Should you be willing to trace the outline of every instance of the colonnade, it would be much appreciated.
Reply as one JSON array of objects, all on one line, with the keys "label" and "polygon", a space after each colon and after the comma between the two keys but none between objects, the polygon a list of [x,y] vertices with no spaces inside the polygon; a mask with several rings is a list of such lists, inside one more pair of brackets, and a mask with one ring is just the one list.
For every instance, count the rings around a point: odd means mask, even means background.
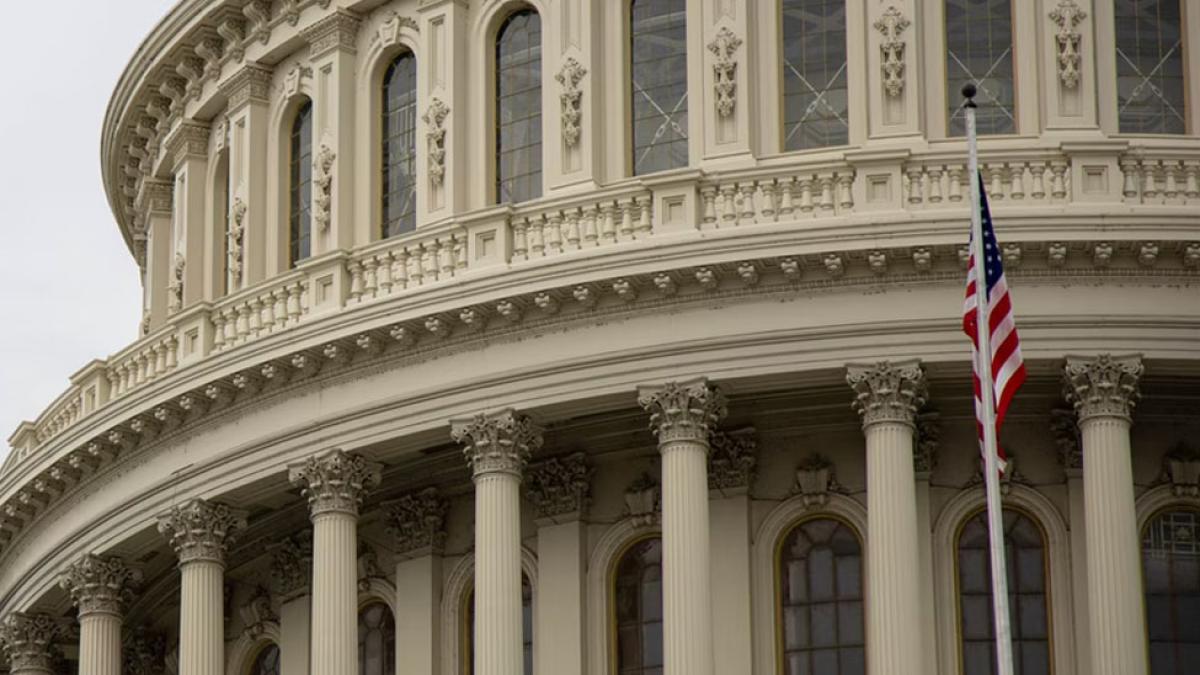
[{"label": "colonnade", "polygon": [[[1090,662],[1100,675],[1136,675],[1146,673],[1144,617],[1130,452],[1130,424],[1142,369],[1140,357],[1068,357],[1064,373],[1068,400],[1075,408],[1083,450]],[[921,622],[918,508],[912,459],[915,418],[926,397],[925,375],[919,360],[848,366],[847,379],[866,439],[867,499],[867,671],[916,675],[924,670],[922,648],[932,627]],[[721,393],[704,379],[639,388],[637,401],[648,413],[662,458],[663,638],[666,675],[714,675],[708,456],[710,435],[727,410]],[[451,437],[461,444],[475,484],[475,674],[520,675],[522,671],[520,488],[527,461],[542,444],[541,429],[523,414],[508,410],[451,421]],[[353,453],[333,449],[290,468],[289,479],[307,496],[313,528],[310,664],[315,675],[351,675],[357,672],[357,521],[363,497],[380,482],[381,466]],[[226,544],[245,524],[245,514],[218,502],[193,499],[159,516],[159,528],[177,554],[181,573],[179,675],[219,675],[224,671],[223,588]],[[121,607],[139,576],[119,559],[88,554],[61,575],[78,611],[80,675],[120,675]],[[63,621],[46,615],[15,613],[0,621],[0,635],[14,675],[46,675],[55,672],[53,643],[67,635]],[[440,523],[439,507],[420,496],[384,507],[412,517],[406,536],[416,550],[430,551],[441,545],[437,534],[427,530],[432,518]],[[434,672],[436,654],[413,647],[413,672]],[[422,632],[422,622],[436,622],[436,612],[414,613],[404,636]],[[412,598],[426,610],[436,605],[437,590],[413,588]],[[434,587],[441,582],[435,566],[422,566],[422,583]],[[438,629],[429,625],[424,632],[426,646]]]}]

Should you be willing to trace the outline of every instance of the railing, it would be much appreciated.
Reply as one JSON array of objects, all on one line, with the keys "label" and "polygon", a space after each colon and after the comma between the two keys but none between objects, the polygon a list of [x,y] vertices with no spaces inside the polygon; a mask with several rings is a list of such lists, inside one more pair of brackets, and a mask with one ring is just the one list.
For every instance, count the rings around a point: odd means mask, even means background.
[{"label": "railing", "polygon": [[[494,207],[343,254],[332,254],[212,303],[187,308],[171,317],[166,325],[106,361],[97,361],[72,378],[72,387],[32,423],[23,423],[13,438],[14,452],[5,465],[12,466],[93,412],[214,353],[223,353],[300,324],[313,314],[381,300],[419,289],[446,283],[487,264],[503,270],[579,251],[624,245],[653,237],[673,216],[658,209],[681,205],[691,219],[685,226],[707,230],[853,215],[867,201],[872,214],[917,212],[964,207],[969,195],[966,165],[959,153],[940,152],[885,160],[846,160],[772,165],[709,176],[697,171],[669,181],[632,180],[613,187],[508,207]],[[980,166],[991,199],[999,205],[1054,206],[1096,200],[1133,206],[1200,203],[1200,149],[1139,147],[1132,150],[1110,145],[1073,150],[1069,147],[985,153]],[[883,179],[893,181],[876,192]]]}]

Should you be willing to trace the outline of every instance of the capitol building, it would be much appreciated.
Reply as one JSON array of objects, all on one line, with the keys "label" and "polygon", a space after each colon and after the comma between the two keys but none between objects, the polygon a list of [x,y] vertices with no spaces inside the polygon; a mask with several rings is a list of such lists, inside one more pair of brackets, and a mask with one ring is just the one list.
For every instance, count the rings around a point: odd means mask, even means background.
[{"label": "capitol building", "polygon": [[1001,481],[1017,675],[1189,675],[1200,660],[1200,3],[1193,0],[178,0],[135,51],[111,95],[101,137],[102,176],[115,223],[144,282],[139,337],[121,351],[79,366],[62,395],[12,432],[0,476],[0,670],[17,675],[985,675],[995,672],[984,497],[972,397],[970,343],[961,331],[970,204],[961,85],[977,83],[980,159],[1029,372],[999,439],[1011,462]]}]

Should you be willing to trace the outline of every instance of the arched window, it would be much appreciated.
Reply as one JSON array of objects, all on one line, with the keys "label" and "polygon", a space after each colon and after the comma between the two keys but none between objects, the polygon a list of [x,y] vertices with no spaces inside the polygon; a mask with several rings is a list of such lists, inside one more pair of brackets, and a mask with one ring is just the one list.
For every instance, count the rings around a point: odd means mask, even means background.
[{"label": "arched window", "polygon": [[[522,626],[524,675],[533,675],[533,617],[532,588],[527,577],[523,573],[522,578]],[[466,610],[464,614],[466,618],[466,622],[463,628],[464,634],[463,638],[466,646],[463,668],[465,674],[470,675],[474,674],[474,625],[475,617],[474,594],[473,588],[466,596]]]},{"label": "arched window", "polygon": [[847,61],[846,34],[846,3],[842,0],[782,0],[782,26],[784,150],[796,150],[848,144]]},{"label": "arched window", "polygon": [[280,651],[277,645],[273,643],[268,643],[259,650],[251,667],[250,675],[280,675]]},{"label": "arched window", "polygon": [[382,88],[382,237],[386,238],[414,230],[416,226],[415,188],[416,184],[416,60],[411,52],[404,52],[391,62],[384,76]]},{"label": "arched window", "polygon": [[513,13],[504,22],[497,33],[495,58],[496,70],[495,92],[496,130],[496,197],[498,203],[517,203],[540,197],[542,192],[542,78],[540,16],[533,9],[524,9]]},{"label": "arched window", "polygon": [[[1045,540],[1039,525],[1022,512],[1005,508],[1003,515],[1014,668],[1016,675],[1049,675],[1051,667]],[[963,675],[990,675],[995,672],[995,651],[987,512],[983,511],[969,519],[958,536],[957,553],[962,669]]]},{"label": "arched window", "polygon": [[231,229],[233,224],[232,211],[232,202],[231,175],[228,149],[222,149],[217,155],[213,187],[214,200],[212,206],[217,237],[215,254],[218,261],[216,270],[215,291],[218,295],[224,295],[237,290],[239,278],[234,275],[235,270],[231,262]]},{"label": "arched window", "polygon": [[843,522],[829,518],[805,520],[794,526],[782,541],[778,552],[779,606],[781,639],[779,643],[784,675],[861,675],[865,672],[863,598],[862,546],[856,533]]},{"label": "arched window", "polygon": [[686,0],[631,0],[630,7],[632,134],[632,158],[633,174],[640,175],[688,165],[688,90],[687,85]]},{"label": "arched window", "polygon": [[388,606],[380,602],[375,602],[366,606],[359,612],[358,625],[358,649],[359,675],[395,675],[395,634],[394,619]]},{"label": "arched window", "polygon": [[1142,551],[1151,675],[1182,675],[1195,672],[1200,656],[1200,509],[1173,509],[1158,514],[1149,521],[1143,534]]},{"label": "arched window", "polygon": [[306,101],[295,114],[290,135],[289,190],[290,222],[290,264],[294,266],[311,255],[312,150],[312,101]]},{"label": "arched window", "polygon": [[1124,133],[1182,134],[1186,131],[1181,5],[1180,0],[1115,0],[1116,53],[1119,130]]},{"label": "arched window", "polygon": [[1016,133],[1015,111],[1012,8],[1010,0],[945,0],[946,71],[947,83],[946,96],[949,120],[949,133],[953,136],[966,135],[965,114],[962,108],[960,90],[965,83],[972,82],[978,87],[976,122],[979,135]]},{"label": "arched window", "polygon": [[635,542],[620,558],[615,569],[613,595],[615,609],[617,674],[622,675],[661,675],[663,671],[663,596],[662,573],[662,538],[654,537]]}]

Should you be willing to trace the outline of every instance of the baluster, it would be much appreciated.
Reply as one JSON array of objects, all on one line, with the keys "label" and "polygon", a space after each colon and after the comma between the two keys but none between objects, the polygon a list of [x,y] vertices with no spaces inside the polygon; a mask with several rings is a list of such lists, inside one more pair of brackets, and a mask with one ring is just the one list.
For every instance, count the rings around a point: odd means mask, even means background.
[{"label": "baluster", "polygon": [[547,234],[546,242],[548,252],[555,254],[562,253],[563,249],[562,223],[563,221],[561,212],[555,211],[547,215],[544,215],[545,221],[544,227]]},{"label": "baluster", "polygon": [[213,350],[219,352],[225,347],[224,332],[224,320],[219,312],[214,312],[210,317],[210,322],[213,329]]},{"label": "baluster", "polygon": [[753,181],[746,181],[738,184],[738,188],[741,195],[741,205],[739,217],[739,222],[748,224],[755,222],[756,213],[754,195],[756,186]]},{"label": "baluster", "polygon": [[364,290],[363,265],[359,260],[351,260],[348,265],[351,279],[349,294],[350,301],[356,303],[361,302]]},{"label": "baluster", "polygon": [[449,279],[453,277],[455,266],[455,258],[452,238],[449,242],[439,239],[437,241],[438,247],[439,279]]},{"label": "baluster", "polygon": [[633,227],[634,211],[636,208],[636,203],[634,198],[631,197],[624,200],[619,204],[622,211],[622,219],[620,229],[620,238],[623,240],[628,240],[633,238]]},{"label": "baluster", "polygon": [[580,250],[581,234],[580,220],[582,219],[582,209],[577,208],[567,210],[566,215],[566,233],[567,245],[570,250]]},{"label": "baluster", "polygon": [[153,371],[151,375],[151,379],[155,379],[162,374],[166,372],[166,349],[164,343],[160,342],[152,347],[154,357],[153,364]]},{"label": "baluster", "polygon": [[1200,164],[1193,162],[1186,162],[1184,168],[1186,185],[1185,190],[1185,196],[1189,199],[1194,199],[1200,196]]},{"label": "baluster", "polygon": [[701,189],[701,193],[703,208],[702,222],[705,224],[715,224],[717,220],[716,203],[717,188],[712,185],[706,185]]},{"label": "baluster", "polygon": [[793,198],[793,193],[796,184],[795,177],[786,179],[786,182],[780,184],[780,204],[778,210],[778,214],[784,217],[792,215],[794,211]]},{"label": "baluster", "polygon": [[526,220],[518,217],[509,219],[513,234],[513,257],[514,261],[519,261],[528,260],[528,249],[527,226]]},{"label": "baluster", "polygon": [[908,200],[910,204],[920,204],[924,201],[923,169],[918,166],[911,166],[906,172],[908,179]]},{"label": "baluster", "polygon": [[405,290],[408,286],[408,253],[406,248],[402,248],[394,253],[391,265],[391,274],[393,281],[393,287],[400,290]]},{"label": "baluster", "polygon": [[839,192],[838,197],[838,206],[844,211],[848,211],[852,209],[854,203],[852,194],[853,174],[840,174],[836,177]]},{"label": "baluster", "polygon": [[453,245],[452,251],[455,270],[465,270],[468,266],[467,249],[465,241],[462,236],[456,234],[451,236]]},{"label": "baluster", "polygon": [[178,361],[177,355],[178,353],[178,341],[176,337],[173,336],[166,339],[166,369],[169,371],[176,368]]},{"label": "baluster", "polygon": [[274,332],[276,328],[276,300],[272,292],[268,291],[259,297],[259,301],[261,305],[261,331],[266,334]]},{"label": "baluster", "polygon": [[737,219],[737,206],[736,204],[737,196],[736,184],[729,184],[721,187],[722,202],[721,217],[724,223],[731,226],[735,224]]},{"label": "baluster", "polygon": [[820,206],[823,211],[832,211],[834,208],[833,186],[834,182],[832,176],[826,175],[820,177],[821,197]]},{"label": "baluster", "polygon": [[439,280],[438,273],[438,261],[436,257],[436,241],[429,241],[422,244],[421,264],[423,272],[423,283],[434,283]]},{"label": "baluster", "polygon": [[120,396],[121,392],[121,387],[120,378],[115,369],[110,368],[106,371],[105,376],[109,383],[109,395],[110,399],[114,399]]},{"label": "baluster", "polygon": [[1158,195],[1157,177],[1158,167],[1155,162],[1147,162],[1143,164],[1143,180],[1144,180],[1142,193],[1145,198],[1150,199],[1155,199]]},{"label": "baluster", "polygon": [[584,228],[584,239],[588,247],[595,247],[599,245],[598,221],[600,217],[600,206],[593,204],[585,211]]},{"label": "baluster", "polygon": [[652,230],[651,213],[651,205],[652,195],[644,195],[636,198],[637,203],[640,208],[640,218],[636,230],[637,234],[644,236],[650,235]]},{"label": "baluster", "polygon": [[929,192],[928,201],[931,203],[939,203],[943,200],[942,191],[942,183],[943,171],[942,167],[936,166],[932,166],[928,168],[929,185]]},{"label": "baluster", "polygon": [[128,392],[134,389],[137,384],[137,356],[135,355],[128,358],[126,363],[122,367],[122,372],[125,382],[122,392]]},{"label": "baluster", "polygon": [[530,258],[543,257],[545,254],[545,241],[540,220],[528,215],[525,219],[529,236]]},{"label": "baluster", "polygon": [[800,199],[800,210],[804,213],[810,213],[814,210],[813,197],[813,178],[806,176],[800,179],[801,198]]},{"label": "baluster", "polygon": [[276,330],[286,327],[288,318],[288,293],[286,287],[282,287],[274,290],[271,294],[274,304],[274,323],[273,328]]},{"label": "baluster", "polygon": [[1132,200],[1138,198],[1138,186],[1140,182],[1138,174],[1139,163],[1130,158],[1122,158],[1119,165],[1123,173],[1123,195],[1127,200]]},{"label": "baluster", "polygon": [[248,322],[249,307],[247,303],[241,302],[236,306],[235,310],[237,314],[236,325],[236,332],[239,343],[245,342],[249,331]]},{"label": "baluster", "polygon": [[963,188],[965,173],[965,169],[961,166],[951,166],[948,170],[949,175],[948,182],[948,201],[956,203],[962,201],[963,197]]},{"label": "baluster", "polygon": [[248,332],[253,336],[258,338],[262,333],[260,321],[262,309],[262,302],[257,296],[248,301],[249,308],[248,323]]},{"label": "baluster", "polygon": [[376,255],[376,273],[377,293],[382,296],[387,296],[391,294],[393,285],[391,258],[391,252],[384,252]]},{"label": "baluster", "polygon": [[1025,195],[1025,185],[1026,163],[1022,162],[1016,165],[1012,170],[1010,177],[1010,197],[1014,200],[1023,200]]},{"label": "baluster", "polygon": [[1006,196],[1003,187],[1004,179],[1002,167],[996,167],[988,166],[985,170],[985,175],[988,179],[989,184],[988,193],[989,198],[996,200],[1001,200]]},{"label": "baluster", "polygon": [[760,187],[762,194],[762,220],[766,222],[774,222],[776,213],[776,202],[775,197],[776,183],[772,178],[761,182]]},{"label": "baluster", "polygon": [[366,300],[377,297],[377,278],[376,271],[379,263],[371,256],[362,261],[363,273],[363,299]]},{"label": "baluster", "polygon": [[616,224],[615,220],[617,205],[611,201],[602,204],[601,209],[603,218],[601,232],[601,238],[603,243],[615,243],[617,239]]},{"label": "baluster", "polygon": [[1064,176],[1066,169],[1066,165],[1058,162],[1052,164],[1051,168],[1052,172],[1052,188],[1051,193],[1053,198],[1058,199],[1062,199],[1066,197],[1066,185]]},{"label": "baluster", "polygon": [[1048,169],[1046,163],[1034,164],[1031,163],[1030,167],[1033,179],[1032,191],[1031,193],[1034,199],[1044,199],[1046,194],[1044,185],[1045,179],[1045,174]]},{"label": "baluster", "polygon": [[421,286],[423,282],[424,269],[421,260],[422,251],[420,245],[414,245],[412,249],[406,248],[407,255],[406,260],[408,267],[407,276],[409,280],[407,287],[412,288]]},{"label": "baluster", "polygon": [[288,324],[293,325],[298,324],[302,313],[301,293],[304,286],[300,282],[296,282],[287,286],[287,310]]},{"label": "baluster", "polygon": [[1173,199],[1177,197],[1179,192],[1177,184],[1177,176],[1178,162],[1166,162],[1163,167],[1165,182],[1163,192],[1164,197],[1168,199]]}]

